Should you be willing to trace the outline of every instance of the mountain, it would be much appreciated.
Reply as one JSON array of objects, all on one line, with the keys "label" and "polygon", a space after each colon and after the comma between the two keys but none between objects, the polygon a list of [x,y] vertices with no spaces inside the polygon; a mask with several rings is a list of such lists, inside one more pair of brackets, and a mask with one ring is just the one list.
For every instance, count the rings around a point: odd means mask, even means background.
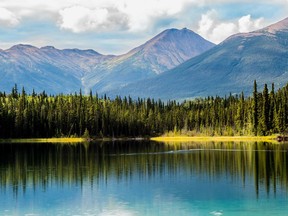
[{"label": "mountain", "polygon": [[53,94],[58,93],[72,93],[81,89],[88,93],[90,89],[101,93],[107,90],[120,87],[136,81],[155,76],[178,65],[186,60],[203,52],[215,46],[190,30],[186,29],[179,30],[175,29],[170,29],[161,33],[144,44],[132,50],[126,54],[118,56],[107,55],[103,55],[91,50],[68,49],[60,50],[50,46],[39,48],[29,45],[18,44],[7,50],[0,50],[0,91],[10,91],[14,84],[18,84],[18,87],[23,86],[30,91],[34,90],[39,92],[44,90],[49,93]]},{"label": "mountain", "polygon": [[15,83],[19,86],[23,86],[30,91],[33,89],[39,92],[44,90],[49,93],[68,93],[78,91],[82,86],[82,78],[85,74],[90,72],[95,65],[112,57],[113,56],[104,56],[92,50],[87,50],[69,49],[59,50],[50,46],[39,48],[29,45],[18,44],[7,50],[0,51],[0,81],[1,91],[8,91],[10,92]]},{"label": "mountain", "polygon": [[94,69],[93,72],[84,77],[84,80],[86,91],[90,89],[96,90],[99,92],[110,90],[116,87],[126,86],[127,84],[151,77],[154,77],[163,72],[173,68],[183,62],[206,51],[214,46],[214,44],[206,40],[192,31],[185,28],[180,30],[176,29],[169,29],[164,31],[142,45],[123,55],[121,55],[97,65]]},{"label": "mountain", "polygon": [[164,73],[154,78],[149,79],[109,92],[110,95],[129,95],[133,97],[149,97],[165,99],[184,99],[212,95],[227,95],[230,93],[241,93],[242,90],[246,95],[251,93],[253,89],[253,82],[255,79],[260,86],[265,83],[270,84],[274,82],[276,87],[282,86],[288,82],[288,18],[279,22],[257,31],[233,35],[218,45],[204,53],[187,61],[171,70]]}]

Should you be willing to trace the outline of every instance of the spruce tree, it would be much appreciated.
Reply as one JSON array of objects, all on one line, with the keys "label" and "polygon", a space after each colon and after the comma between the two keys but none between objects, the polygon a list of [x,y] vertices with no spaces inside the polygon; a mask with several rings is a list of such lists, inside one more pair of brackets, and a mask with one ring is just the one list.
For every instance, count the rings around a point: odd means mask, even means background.
[{"label": "spruce tree", "polygon": [[270,129],[269,120],[269,100],[267,84],[265,84],[262,96],[262,109],[260,121],[260,129],[261,135],[266,135],[268,130]]},{"label": "spruce tree", "polygon": [[253,123],[252,121],[253,127],[253,132],[255,136],[257,135],[258,127],[258,100],[257,83],[255,79],[254,81],[254,85],[253,98],[252,109],[253,107],[252,113]]}]

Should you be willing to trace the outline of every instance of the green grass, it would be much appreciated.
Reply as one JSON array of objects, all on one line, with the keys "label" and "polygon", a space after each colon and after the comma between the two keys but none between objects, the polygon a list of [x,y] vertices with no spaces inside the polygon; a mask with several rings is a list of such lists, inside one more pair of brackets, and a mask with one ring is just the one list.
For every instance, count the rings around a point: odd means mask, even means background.
[{"label": "green grass", "polygon": [[1,139],[0,142],[3,143],[75,143],[88,141],[84,138],[29,138],[27,139]]},{"label": "green grass", "polygon": [[[149,139],[151,140],[161,142],[167,142],[165,143],[172,142],[211,142],[209,141],[216,142],[235,142],[239,141],[244,142],[254,142],[258,141],[265,142],[277,142],[276,139],[276,135],[272,135],[274,136],[169,136],[153,137]],[[74,143],[87,142],[87,138],[29,138],[25,139],[0,139],[0,143]],[[113,139],[109,138],[98,138],[100,139],[95,139],[95,141],[110,141]],[[118,140],[127,140],[124,138],[122,138]]]},{"label": "green grass", "polygon": [[[0,139],[0,143],[74,143],[89,142],[89,137],[88,139],[86,138],[68,138],[62,137],[64,138],[29,138],[11,139]],[[136,138],[124,137],[118,138],[105,137],[101,138],[94,138],[90,141],[117,141],[137,140],[147,140],[147,138]]]},{"label": "green grass", "polygon": [[211,141],[216,142],[233,142],[237,141],[246,142],[254,142],[258,141],[265,142],[277,142],[276,140],[276,136],[196,136],[192,137],[186,136],[180,136],[168,137],[162,136],[164,137],[155,137],[151,138],[151,140],[161,142],[187,142],[192,141],[203,142],[207,142]]}]

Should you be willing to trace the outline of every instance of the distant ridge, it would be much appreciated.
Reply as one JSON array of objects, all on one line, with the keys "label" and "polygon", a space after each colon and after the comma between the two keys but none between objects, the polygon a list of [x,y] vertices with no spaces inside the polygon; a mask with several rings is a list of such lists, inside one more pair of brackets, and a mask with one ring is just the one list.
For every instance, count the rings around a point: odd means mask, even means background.
[{"label": "distant ridge", "polygon": [[10,91],[16,82],[19,87],[24,86],[29,92],[33,89],[37,91],[45,91],[51,94],[62,93],[73,93],[81,89],[87,93],[91,90],[101,93],[144,79],[155,76],[178,65],[183,62],[215,46],[190,30],[186,29],[179,30],[175,29],[168,29],[153,38],[140,46],[123,55],[117,56],[111,55],[107,56],[90,49],[86,50],[70,49],[59,50],[52,46],[48,46],[40,48],[29,45],[21,44],[13,46],[9,49],[5,50],[0,50],[0,91]]},{"label": "distant ridge", "polygon": [[69,49],[59,50],[51,46],[39,48],[30,45],[21,44],[10,47],[12,48],[0,51],[0,91],[10,91],[12,87],[16,84],[20,87],[23,86],[31,92],[33,88],[36,91],[45,91],[52,94],[59,93],[69,93],[77,91],[82,87],[82,78],[85,74],[90,72],[95,65],[112,57],[110,56],[105,56],[91,50],[87,50]]},{"label": "distant ridge", "polygon": [[288,81],[288,17],[286,19],[262,29],[248,33],[237,34],[230,37],[221,43],[206,52],[183,63],[173,69],[153,78],[141,82],[135,83],[108,93],[112,95],[118,94],[123,95],[130,95],[133,97],[151,97],[165,99],[183,99],[213,95],[227,95],[231,92],[237,94],[243,91],[249,95],[252,91],[253,81],[256,79],[259,85],[275,83],[276,87],[284,86]]},{"label": "distant ridge", "polygon": [[95,67],[92,73],[91,73],[84,78],[85,85],[87,90],[90,89],[96,90],[99,92],[104,92],[115,88],[115,86],[120,87],[137,81],[156,76],[168,70],[173,68],[183,62],[206,51],[214,46],[214,44],[206,40],[192,31],[185,28],[180,30],[176,29],[169,29],[162,32],[144,44],[131,50],[127,53],[116,57],[108,61],[103,62]]}]

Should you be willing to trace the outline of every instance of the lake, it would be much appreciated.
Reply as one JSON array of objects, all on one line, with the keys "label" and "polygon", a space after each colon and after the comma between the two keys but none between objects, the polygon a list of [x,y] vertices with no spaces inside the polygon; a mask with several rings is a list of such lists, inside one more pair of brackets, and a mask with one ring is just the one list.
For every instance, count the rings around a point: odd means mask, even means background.
[{"label": "lake", "polygon": [[119,141],[114,142],[67,144],[31,143],[23,144],[0,144],[0,215],[62,215],[105,216],[116,215],[127,216],[158,215],[192,216],[249,215],[287,215],[288,209],[288,144],[230,142],[224,143],[182,143],[168,144],[146,141]]}]

